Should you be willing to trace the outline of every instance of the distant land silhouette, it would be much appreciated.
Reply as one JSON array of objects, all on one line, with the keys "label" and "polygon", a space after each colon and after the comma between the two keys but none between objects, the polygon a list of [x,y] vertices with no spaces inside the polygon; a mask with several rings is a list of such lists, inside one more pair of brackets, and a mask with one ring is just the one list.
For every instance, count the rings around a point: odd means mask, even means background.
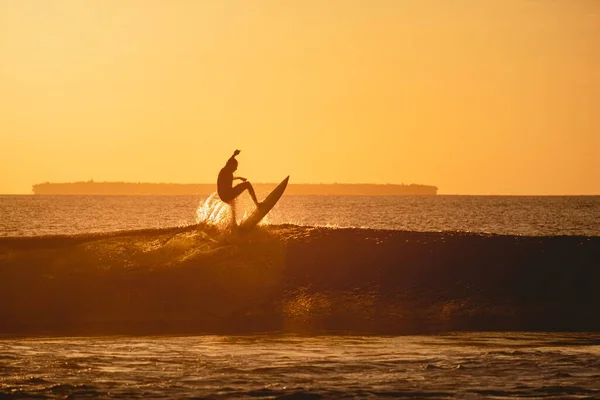
[{"label": "distant land silhouette", "polygon": [[[188,184],[166,183],[140,183],[118,182],[96,182],[91,180],[86,182],[58,183],[47,182],[33,185],[32,189],[34,194],[39,195],[208,195],[216,191],[216,184]],[[336,183],[332,184],[290,184],[287,189],[286,194],[291,195],[436,195],[438,187],[434,186],[414,184],[351,184]],[[278,183],[252,183],[258,192],[266,193],[275,188]]]}]

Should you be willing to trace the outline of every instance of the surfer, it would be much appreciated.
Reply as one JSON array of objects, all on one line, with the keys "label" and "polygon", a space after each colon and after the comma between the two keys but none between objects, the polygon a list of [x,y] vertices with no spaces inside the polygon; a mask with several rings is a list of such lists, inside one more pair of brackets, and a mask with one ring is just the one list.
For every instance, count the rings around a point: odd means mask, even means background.
[{"label": "surfer", "polygon": [[[235,157],[240,154],[240,150],[236,150],[228,160],[225,166],[221,170],[218,176],[217,187],[217,193],[222,201],[230,205],[233,216],[233,223],[235,223],[235,204],[234,200],[247,189],[256,206],[259,207],[261,203],[257,199],[254,189],[248,180],[242,177],[234,177],[233,173],[237,170],[238,162]],[[240,180],[243,182],[233,187],[233,181]]]}]

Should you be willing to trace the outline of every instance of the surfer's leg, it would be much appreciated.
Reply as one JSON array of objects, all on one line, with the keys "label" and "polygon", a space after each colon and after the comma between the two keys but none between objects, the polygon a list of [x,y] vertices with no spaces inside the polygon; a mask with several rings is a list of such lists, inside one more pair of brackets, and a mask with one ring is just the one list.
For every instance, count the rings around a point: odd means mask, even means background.
[{"label": "surfer's leg", "polygon": [[230,206],[232,218],[231,223],[232,226],[237,226],[236,212],[235,201],[236,200],[233,200],[227,204]]},{"label": "surfer's leg", "polygon": [[258,207],[260,204],[257,199],[253,186],[249,183],[251,182],[243,182],[247,184],[249,193],[253,200],[256,206]]},{"label": "surfer's leg", "polygon": [[231,196],[232,200],[236,198],[246,190],[248,190],[249,193],[256,206],[260,204],[257,199],[254,189],[250,183],[246,181],[246,182],[241,183],[232,188],[231,192]]}]

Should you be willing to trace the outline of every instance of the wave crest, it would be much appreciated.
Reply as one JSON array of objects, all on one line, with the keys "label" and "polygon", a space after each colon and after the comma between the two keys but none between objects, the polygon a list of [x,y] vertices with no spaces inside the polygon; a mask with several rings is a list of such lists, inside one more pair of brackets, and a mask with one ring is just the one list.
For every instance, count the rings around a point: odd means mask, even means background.
[{"label": "wave crest", "polygon": [[290,225],[275,225],[255,229],[245,236],[223,233],[218,224],[224,220],[223,208],[214,202],[205,209],[203,223],[189,227],[82,235],[0,239],[0,333],[40,334],[45,333],[92,334],[117,333],[243,333],[273,331],[304,333],[345,332],[359,334],[382,334],[460,330],[600,330],[600,293],[596,286],[600,279],[600,237],[532,237],[489,235],[448,232],[435,233],[305,227]]}]

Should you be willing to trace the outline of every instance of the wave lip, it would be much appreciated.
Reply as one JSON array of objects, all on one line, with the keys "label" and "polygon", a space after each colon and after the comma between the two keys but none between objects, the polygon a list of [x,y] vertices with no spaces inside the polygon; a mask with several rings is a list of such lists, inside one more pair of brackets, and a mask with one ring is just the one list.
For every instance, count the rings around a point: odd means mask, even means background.
[{"label": "wave lip", "polygon": [[289,225],[265,226],[242,238],[224,234],[215,226],[202,224],[188,227],[83,235],[0,239],[0,334],[95,334],[230,333],[281,332],[309,333],[400,334],[453,331],[526,330],[600,331],[600,293],[596,286],[600,279],[600,237],[572,236],[526,237],[447,232],[420,232],[304,227]]}]

